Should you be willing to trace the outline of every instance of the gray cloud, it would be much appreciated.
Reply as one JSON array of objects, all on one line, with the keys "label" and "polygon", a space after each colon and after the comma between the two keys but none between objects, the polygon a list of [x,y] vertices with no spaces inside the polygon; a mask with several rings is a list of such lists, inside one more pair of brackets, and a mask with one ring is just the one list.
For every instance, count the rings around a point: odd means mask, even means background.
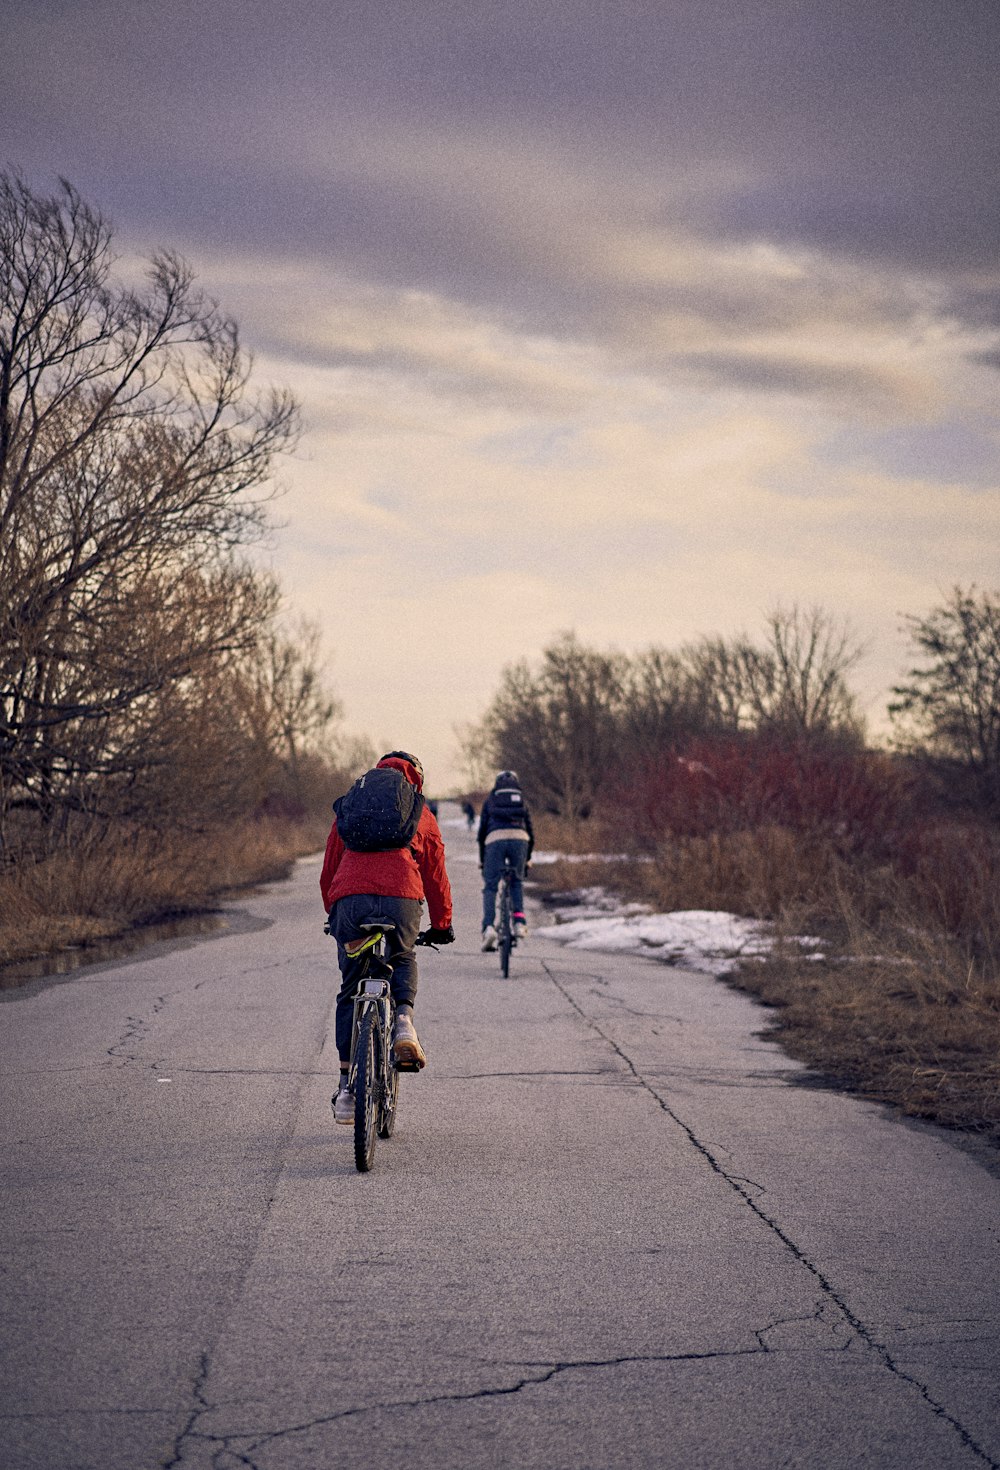
[{"label": "gray cloud", "polygon": [[[901,261],[947,273],[995,260],[1000,233],[994,193],[1000,155],[1000,23],[993,0],[841,1],[834,7],[817,0],[649,0],[617,6],[441,3],[288,3],[278,20],[272,6],[223,0],[209,7],[184,0],[170,7],[40,2],[21,4],[6,26],[3,84],[6,137],[31,168],[55,165],[91,178],[114,210],[157,222],[166,216],[215,241],[227,228],[264,243],[365,238],[386,269],[406,273],[440,248],[469,261],[481,242],[476,222],[442,206],[436,230],[400,189],[395,197],[341,180],[320,200],[296,174],[295,132],[325,117],[334,180],[339,138],[408,128],[530,134],[586,164],[656,179],[715,177],[720,160],[728,164],[728,185],[691,190],[682,205],[686,227],[741,238],[757,235]],[[501,296],[509,274],[529,272],[532,262],[506,261],[502,236],[489,256]],[[665,187],[661,204],[648,198],[649,224],[677,223],[677,197]],[[282,168],[259,168],[271,134],[286,140]]]},{"label": "gray cloud", "polygon": [[695,352],[678,357],[678,366],[710,379],[740,388],[806,397],[818,397],[838,402],[870,405],[872,398],[883,399],[888,391],[883,374],[861,369],[856,365],[827,365],[810,363],[788,356],[751,356],[745,353]]},{"label": "gray cloud", "polygon": [[[281,556],[303,605],[331,621],[330,560],[337,558],[336,607],[365,607],[366,638],[347,639],[336,676],[356,720],[389,719],[371,705],[370,647],[392,646],[402,625],[450,677],[413,717],[429,752],[452,719],[465,719],[503,661],[571,623],[592,638],[634,644],[746,624],[775,596],[823,599],[878,634],[887,679],[896,609],[933,601],[935,580],[989,579],[995,541],[995,369],[1000,362],[998,13],[995,0],[579,0],[287,0],[279,9],[256,0],[15,0],[0,44],[0,152],[42,185],[63,173],[111,216],[128,251],[177,245],[241,321],[249,340],[302,395],[314,431],[293,466]],[[515,617],[496,622],[492,549],[512,523],[538,557],[519,585]],[[455,585],[411,587],[415,533]],[[607,548],[623,547],[629,576]]]}]

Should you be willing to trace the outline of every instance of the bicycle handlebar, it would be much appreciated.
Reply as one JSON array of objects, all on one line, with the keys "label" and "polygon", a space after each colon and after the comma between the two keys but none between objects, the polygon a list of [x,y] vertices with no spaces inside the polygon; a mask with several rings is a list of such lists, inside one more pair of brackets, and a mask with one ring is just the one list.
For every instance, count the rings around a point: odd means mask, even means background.
[{"label": "bicycle handlebar", "polygon": [[415,945],[424,946],[437,950],[440,945],[454,942],[454,933],[450,926],[442,929],[431,926],[426,930],[419,932]]}]

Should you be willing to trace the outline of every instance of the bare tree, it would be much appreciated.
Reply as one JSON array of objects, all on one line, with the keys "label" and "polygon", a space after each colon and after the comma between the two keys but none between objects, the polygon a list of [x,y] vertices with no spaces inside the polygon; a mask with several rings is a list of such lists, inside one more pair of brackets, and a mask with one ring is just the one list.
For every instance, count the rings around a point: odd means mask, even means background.
[{"label": "bare tree", "polygon": [[857,640],[848,623],[839,621],[817,605],[805,610],[794,604],[789,608],[776,607],[767,617],[767,660],[774,670],[769,709],[766,700],[759,707],[759,721],[795,734],[836,734],[859,737],[862,729],[855,699],[847,684],[847,676],[864,654],[864,645]]},{"label": "bare tree", "polygon": [[717,724],[717,713],[708,694],[705,679],[699,676],[684,653],[675,653],[660,647],[652,647],[627,660],[623,669],[620,719],[620,752],[623,759],[654,757]]},{"label": "bare tree", "polygon": [[273,783],[284,791],[289,800],[300,803],[317,759],[331,770],[340,764],[345,752],[334,740],[334,723],[342,711],[323,680],[319,627],[300,617],[288,632],[275,626],[268,629],[243,666],[233,684],[240,724],[259,751],[266,752],[274,768]]},{"label": "bare tree", "polygon": [[582,646],[573,634],[566,634],[545,651],[537,674],[523,661],[503,671],[500,688],[484,718],[484,731],[496,763],[520,771],[535,799],[574,822],[587,815],[616,755],[617,721],[620,714],[623,679],[628,662],[620,655],[600,653]]},{"label": "bare tree", "polygon": [[681,654],[691,686],[697,693],[697,703],[703,714],[703,728],[706,733],[719,732],[733,734],[753,728],[755,721],[754,685],[759,654],[746,638],[726,639],[717,636],[703,638],[696,643],[687,645]]},{"label": "bare tree", "polygon": [[469,792],[481,792],[489,789],[493,780],[493,774],[496,769],[491,737],[483,722],[467,722],[453,727],[456,744],[459,768],[462,772]]},{"label": "bare tree", "polygon": [[861,740],[862,722],[846,677],[865,651],[846,622],[839,622],[819,606],[804,610],[793,604],[790,608],[777,607],[766,616],[766,639],[759,644],[746,637],[705,639],[684,651],[694,684],[701,689],[701,703],[710,724],[723,731],[757,730],[797,737],[831,736]]},{"label": "bare tree", "polygon": [[894,721],[900,747],[961,769],[971,778],[977,795],[992,805],[1000,804],[1000,595],[955,586],[947,600],[924,617],[907,617],[912,642],[925,661],[909,670],[906,682],[894,687],[889,712]]},{"label": "bare tree", "polygon": [[241,346],[236,325],[196,288],[187,265],[167,251],[152,259],[145,288],[138,291],[114,283],[110,228],[67,182],[50,198],[34,193],[17,173],[0,173],[0,829],[12,801],[33,806],[48,819],[60,805],[84,802],[97,776],[124,775],[141,716],[164,690],[255,644],[273,610],[273,597],[237,559],[237,549],[261,530],[266,486],[274,457],[295,435],[296,409],[288,394],[251,392],[251,361]]},{"label": "bare tree", "polygon": [[499,688],[480,725],[465,733],[466,764],[477,762],[484,751],[496,763],[518,769],[535,798],[574,822],[594,809],[600,793],[666,755],[676,755],[693,738],[767,731],[797,742],[818,737],[859,742],[862,730],[845,676],[862,652],[849,630],[818,608],[804,613],[795,607],[769,615],[767,643],[756,645],[747,638],[702,640],[675,653],[656,646],[631,657],[588,649],[569,633],[545,650],[538,669],[523,661],[504,669]]}]

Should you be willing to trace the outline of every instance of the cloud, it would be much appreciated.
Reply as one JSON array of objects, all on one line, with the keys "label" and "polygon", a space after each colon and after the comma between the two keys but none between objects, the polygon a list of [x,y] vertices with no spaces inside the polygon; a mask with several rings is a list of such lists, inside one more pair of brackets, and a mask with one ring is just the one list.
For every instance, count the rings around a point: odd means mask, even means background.
[{"label": "cloud", "polygon": [[[355,404],[373,384],[373,411],[381,418],[405,396],[457,405],[463,401],[567,422],[592,412],[595,397],[618,396],[636,414],[670,388],[777,398],[884,423],[938,416],[953,400],[987,399],[993,391],[988,369],[1000,328],[960,320],[955,300],[941,282],[919,276],[897,275],[805,251],[785,252],[759,242],[742,250],[665,232],[629,240],[622,227],[587,217],[582,205],[564,278],[573,282],[575,309],[550,332],[530,313],[461,294],[467,282],[453,279],[454,296],[355,274],[352,264],[317,256],[237,257],[202,251],[200,263],[214,289],[250,324],[255,339],[277,363],[312,364],[338,373]],[[554,260],[561,230],[555,216],[549,220]]]},{"label": "cloud", "polygon": [[[273,9],[246,0],[139,7],[101,0],[82,8],[53,2],[18,5],[5,26],[4,88],[12,141],[28,140],[44,127],[72,156],[108,157],[107,176],[151,208],[159,198],[207,231],[240,217],[241,231],[324,228],[331,220],[293,181],[300,156],[347,167],[394,137],[400,208],[392,210],[392,196],[357,201],[371,232],[405,234],[408,177],[426,194],[432,172],[459,184],[477,166],[516,210],[532,196],[530,173],[522,187],[465,145],[470,137],[543,139],[567,167],[546,172],[548,188],[598,162],[610,178],[645,176],[652,223],[677,215],[676,179],[684,180],[685,223],[700,234],[738,240],[766,238],[951,274],[995,262],[1000,229],[992,195],[1000,154],[997,75],[1000,32],[990,0],[943,8],[937,0],[873,6],[866,0],[751,0],[647,0],[611,8],[560,0],[551,5],[450,3],[362,5],[290,0],[276,26]],[[351,211],[350,189],[337,191],[337,211]],[[440,233],[464,226],[453,212]]]},{"label": "cloud", "polygon": [[[0,69],[0,117],[8,153],[43,184],[63,172],[112,217],[129,252],[178,245],[241,325],[263,377],[291,383],[303,402],[308,435],[292,463],[271,556],[300,606],[322,619],[336,653],[335,674],[352,723],[449,769],[452,724],[477,713],[508,658],[537,653],[559,628],[629,648],[751,626],[773,600],[821,601],[874,639],[863,677],[873,701],[901,666],[897,613],[923,610],[951,580],[992,582],[998,518],[996,372],[1000,357],[998,46],[1000,31],[988,0],[871,5],[870,0],[624,0],[614,8],[569,0],[366,4],[289,0],[281,15],[250,0],[137,7],[118,1],[24,0],[7,20]],[[407,683],[404,730],[398,701],[371,673],[388,663]]]}]

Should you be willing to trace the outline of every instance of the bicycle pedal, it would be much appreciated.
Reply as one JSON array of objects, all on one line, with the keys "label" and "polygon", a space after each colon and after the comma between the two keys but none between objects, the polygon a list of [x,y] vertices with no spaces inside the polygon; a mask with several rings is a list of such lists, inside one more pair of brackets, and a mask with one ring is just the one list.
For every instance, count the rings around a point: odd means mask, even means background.
[{"label": "bicycle pedal", "polygon": [[422,1069],[419,1063],[415,1061],[396,1061],[394,1064],[396,1072],[418,1072]]}]

